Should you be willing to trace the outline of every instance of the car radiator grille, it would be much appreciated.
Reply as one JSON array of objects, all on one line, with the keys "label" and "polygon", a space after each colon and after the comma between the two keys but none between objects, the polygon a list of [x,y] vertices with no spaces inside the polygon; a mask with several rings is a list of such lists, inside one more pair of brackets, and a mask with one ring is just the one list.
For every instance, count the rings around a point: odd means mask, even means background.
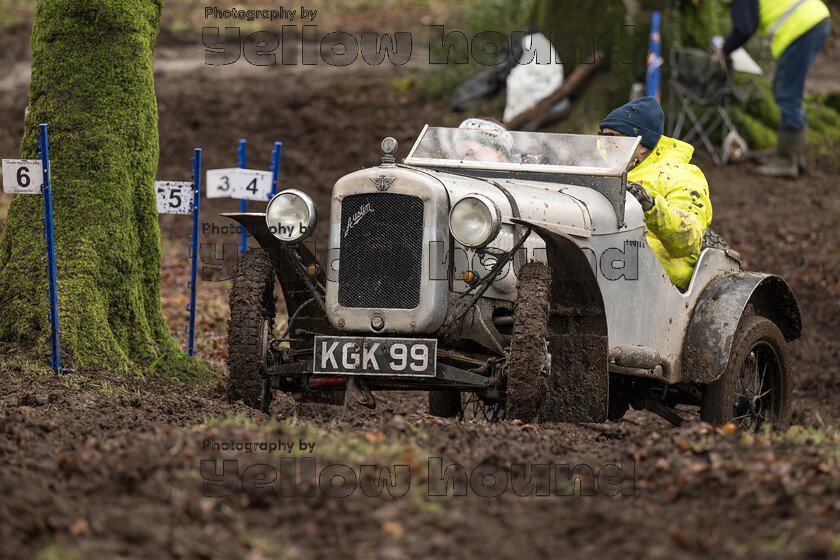
[{"label": "car radiator grille", "polygon": [[419,305],[422,270],[424,205],[420,198],[399,194],[372,193],[348,196],[342,201],[338,285],[338,301],[340,306],[351,308],[413,309]]}]

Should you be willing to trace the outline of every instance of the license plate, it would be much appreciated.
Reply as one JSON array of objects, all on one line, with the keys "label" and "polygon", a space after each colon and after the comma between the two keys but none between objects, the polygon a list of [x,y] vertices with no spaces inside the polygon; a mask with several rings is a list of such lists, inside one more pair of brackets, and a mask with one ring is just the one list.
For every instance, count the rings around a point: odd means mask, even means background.
[{"label": "license plate", "polygon": [[315,341],[313,374],[366,375],[392,375],[416,377],[434,377],[436,372],[436,359],[437,339],[427,339],[316,336]]}]

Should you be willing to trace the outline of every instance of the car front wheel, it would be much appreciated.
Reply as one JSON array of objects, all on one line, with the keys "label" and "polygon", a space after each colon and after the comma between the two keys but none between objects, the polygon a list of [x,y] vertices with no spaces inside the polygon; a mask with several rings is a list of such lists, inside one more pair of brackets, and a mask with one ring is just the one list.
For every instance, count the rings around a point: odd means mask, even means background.
[{"label": "car front wheel", "polygon": [[228,356],[229,374],[228,399],[232,402],[240,399],[247,405],[267,412],[271,397],[271,391],[264,383],[275,312],[274,283],[274,266],[270,254],[262,249],[250,249],[239,258],[230,293],[230,319],[228,325]]},{"label": "car front wheel", "polygon": [[506,418],[532,422],[537,421],[541,413],[543,401],[546,397],[547,385],[546,381],[551,371],[551,360],[547,346],[551,272],[547,265],[537,262],[524,264],[519,273],[518,297],[514,315],[514,331],[508,361],[506,396]]}]

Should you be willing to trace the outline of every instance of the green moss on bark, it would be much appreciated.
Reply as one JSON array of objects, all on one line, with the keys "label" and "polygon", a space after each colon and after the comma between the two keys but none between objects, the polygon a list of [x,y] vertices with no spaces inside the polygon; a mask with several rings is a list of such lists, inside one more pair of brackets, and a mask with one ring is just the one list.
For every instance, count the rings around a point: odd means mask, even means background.
[{"label": "green moss on bark", "polygon": [[[159,28],[161,0],[38,0],[32,33],[32,79],[22,152],[24,158],[36,158],[38,123],[49,124],[59,306],[62,351],[78,366],[132,367],[153,361],[161,352],[180,355],[163,319],[160,304],[160,239],[153,187],[158,157],[157,112],[152,69],[154,44]],[[49,337],[45,247],[42,238],[43,203],[40,196],[17,196],[12,203],[0,243],[0,338],[44,345]]]}]

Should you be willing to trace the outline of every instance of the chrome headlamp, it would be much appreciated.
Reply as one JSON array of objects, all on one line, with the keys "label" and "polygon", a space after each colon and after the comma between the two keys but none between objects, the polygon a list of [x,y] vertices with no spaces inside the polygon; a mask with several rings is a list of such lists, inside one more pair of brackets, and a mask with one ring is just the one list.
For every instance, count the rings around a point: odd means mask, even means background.
[{"label": "chrome headlamp", "polygon": [[498,234],[501,226],[501,212],[494,202],[487,197],[478,193],[468,195],[453,206],[450,213],[450,230],[457,241],[463,245],[475,249],[482,248],[494,240]]},{"label": "chrome headlamp", "polygon": [[317,223],[317,210],[311,198],[306,194],[296,189],[287,189],[274,196],[268,204],[266,211],[266,223],[271,233],[278,239],[283,242],[291,243],[300,241],[312,234]]}]

